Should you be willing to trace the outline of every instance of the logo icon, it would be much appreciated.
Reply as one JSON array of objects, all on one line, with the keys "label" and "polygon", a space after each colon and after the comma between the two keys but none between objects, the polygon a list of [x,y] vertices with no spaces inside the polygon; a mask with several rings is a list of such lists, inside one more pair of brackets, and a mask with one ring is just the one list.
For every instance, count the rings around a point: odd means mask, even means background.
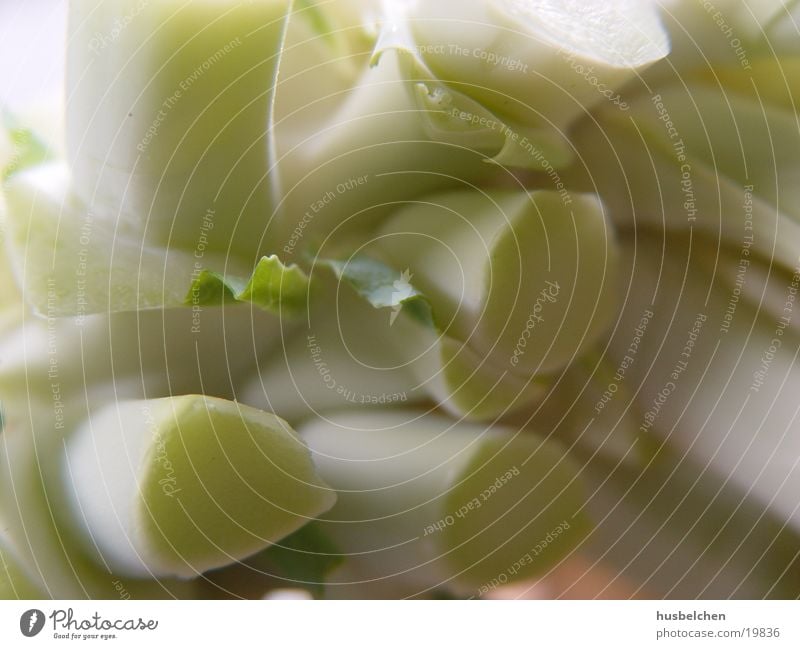
[{"label": "logo icon", "polygon": [[35,609],[26,610],[21,616],[20,621],[20,629],[23,635],[27,637],[32,637],[40,633],[44,626],[45,622],[45,615],[41,610]]}]

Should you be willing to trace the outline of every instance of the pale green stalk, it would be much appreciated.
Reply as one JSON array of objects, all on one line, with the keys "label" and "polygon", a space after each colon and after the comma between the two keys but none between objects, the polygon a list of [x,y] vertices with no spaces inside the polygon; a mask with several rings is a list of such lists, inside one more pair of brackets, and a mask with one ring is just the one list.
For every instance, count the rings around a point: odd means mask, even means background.
[{"label": "pale green stalk", "polygon": [[557,444],[528,431],[517,433],[510,429],[455,422],[444,417],[409,410],[382,414],[333,413],[299,430],[311,448],[321,476],[339,492],[338,504],[321,519],[321,526],[347,557],[346,570],[358,583],[338,583],[334,574],[327,591],[333,596],[385,588],[395,589],[394,596],[429,593],[438,588],[478,597],[497,587],[492,582],[506,583],[538,575],[571,551],[585,532],[585,522],[579,511],[583,496],[576,469]]},{"label": "pale green stalk", "polygon": [[[346,19],[347,29],[361,34],[376,31],[369,69],[365,65],[366,49],[347,50],[337,41],[340,34],[331,25],[326,57],[317,52],[326,45],[326,33],[313,40],[315,56],[298,60],[309,55],[296,44],[310,30],[290,27],[288,47],[282,64],[289,72],[285,97],[279,89],[277,130],[283,201],[272,239],[289,254],[312,247],[324,238],[371,230],[391,209],[394,202],[402,203],[433,189],[458,186],[461,180],[486,184],[508,172],[490,171],[482,161],[535,170],[563,165],[573,156],[562,131],[586,110],[580,104],[592,105],[606,100],[597,88],[579,78],[564,89],[562,78],[576,66],[594,65],[610,91],[666,53],[666,37],[650,4],[618,2],[591,15],[575,7],[542,9],[534,3],[485,2],[458,8],[463,20],[442,22],[441,15],[454,15],[449,3],[381,2],[381,12],[365,12],[360,33]],[[335,16],[337,9],[320,4],[317,13],[301,12],[292,17],[296,21]],[[581,27],[571,39],[555,38],[567,19],[579,20]],[[361,77],[350,83],[352,63],[364,66]],[[343,85],[336,90],[331,79],[340,79]]]},{"label": "pale green stalk", "polygon": [[[213,228],[208,234],[207,249],[251,260],[266,244],[261,235],[272,211],[272,102],[289,0],[266,0],[234,3],[205,1],[193,3],[83,0],[70,3],[67,81],[67,140],[74,192],[103,219],[124,218],[126,226],[145,233],[146,243],[194,251],[208,210],[214,211]],[[126,26],[114,29],[121,18]]]},{"label": "pale green stalk", "polygon": [[285,327],[280,334],[280,347],[275,349],[260,371],[237,391],[237,398],[246,404],[266,410],[278,412],[293,424],[315,418],[322,412],[341,408],[376,409],[406,406],[428,400],[428,391],[416,379],[409,366],[408,355],[402,344],[386,344],[393,339],[405,340],[400,331],[393,328],[392,312],[375,308],[356,293],[347,282],[337,283],[331,271],[321,268],[312,290],[313,299],[307,316],[293,328]]},{"label": "pale green stalk", "polygon": [[158,400],[122,401],[95,412],[66,443],[66,455],[61,477],[68,489],[73,525],[83,527],[87,546],[97,548],[98,560],[109,566],[116,574],[143,577],[175,576],[189,578],[249,556],[287,536],[331,507],[337,497],[317,476],[307,450],[286,422],[268,413],[220,399],[191,395]]},{"label": "pale green stalk", "polygon": [[602,205],[592,196],[539,192],[492,191],[482,195],[471,190],[435,195],[399,211],[386,223],[373,247],[398,270],[404,267],[410,272],[411,282],[430,301],[435,327],[407,317],[398,319],[398,336],[390,338],[403,348],[409,366],[437,399],[451,411],[475,418],[499,417],[543,395],[543,382],[572,362],[603,335],[617,306],[614,290],[616,285],[616,240],[606,222]]}]

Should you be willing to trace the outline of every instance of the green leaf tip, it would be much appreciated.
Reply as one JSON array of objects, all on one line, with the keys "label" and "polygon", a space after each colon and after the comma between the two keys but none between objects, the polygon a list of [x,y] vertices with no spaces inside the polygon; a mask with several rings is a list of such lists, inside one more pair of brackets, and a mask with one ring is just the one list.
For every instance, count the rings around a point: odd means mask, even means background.
[{"label": "green leaf tip", "polygon": [[429,300],[410,283],[413,277],[408,269],[400,273],[384,263],[369,257],[355,256],[345,261],[328,259],[317,262],[331,269],[339,280],[345,280],[355,291],[375,308],[392,308],[397,314],[403,310],[420,322],[431,327],[435,326],[432,308]]},{"label": "green leaf tip", "polygon": [[308,591],[316,598],[322,598],[327,575],[341,564],[344,558],[337,546],[328,536],[318,522],[312,522],[245,562],[247,566],[269,575],[277,581],[277,586],[285,588],[301,588]]},{"label": "green leaf tip", "polygon": [[305,308],[309,287],[309,279],[306,273],[295,264],[284,265],[276,255],[262,257],[249,279],[231,275],[225,275],[206,269],[197,274],[185,299],[185,304],[193,306],[217,306],[229,301],[248,302],[266,311],[294,315],[302,312]]},{"label": "green leaf tip", "polygon": [[20,171],[47,161],[52,158],[49,146],[31,129],[23,126],[21,122],[11,113],[7,110],[3,110],[0,118],[3,127],[6,131],[13,148],[11,158],[0,167],[0,181],[4,182]]}]

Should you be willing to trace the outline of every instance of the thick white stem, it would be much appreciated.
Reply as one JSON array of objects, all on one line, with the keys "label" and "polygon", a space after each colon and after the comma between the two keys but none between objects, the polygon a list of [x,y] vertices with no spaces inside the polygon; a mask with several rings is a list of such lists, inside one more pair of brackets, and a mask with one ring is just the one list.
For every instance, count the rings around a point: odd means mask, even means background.
[{"label": "thick white stem", "polygon": [[169,2],[82,0],[70,3],[67,78],[67,145],[76,193],[106,219],[122,218],[147,233],[148,242],[194,250],[207,214],[213,217],[213,229],[207,227],[207,248],[249,258],[265,245],[261,237],[272,210],[270,155],[272,99],[289,0],[261,0],[257,2]]},{"label": "thick white stem", "polygon": [[[339,492],[338,504],[322,518],[322,526],[347,556],[348,568],[362,579],[412,595],[443,588],[478,595],[488,592],[494,579],[506,582],[535,575],[569,552],[582,535],[585,523],[578,511],[582,502],[581,488],[561,447],[527,431],[515,435],[513,430],[461,423],[439,416],[407,411],[377,415],[348,413],[330,415],[328,421],[319,420],[301,429],[323,478]],[[347,592],[348,584],[329,585],[330,593]],[[548,548],[533,556],[535,547],[542,542]]]},{"label": "thick white stem", "polygon": [[121,402],[96,412],[67,442],[64,475],[71,496],[73,519],[114,572],[125,575],[190,577],[244,558],[281,539],[331,507],[336,495],[317,477],[307,449],[284,421],[270,414],[227,401],[197,395],[156,400]]}]

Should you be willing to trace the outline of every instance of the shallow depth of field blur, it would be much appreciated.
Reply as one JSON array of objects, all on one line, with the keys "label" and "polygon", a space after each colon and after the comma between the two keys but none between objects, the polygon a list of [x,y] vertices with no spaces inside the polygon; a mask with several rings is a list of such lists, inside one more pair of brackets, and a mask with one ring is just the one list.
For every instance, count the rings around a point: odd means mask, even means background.
[{"label": "shallow depth of field blur", "polygon": [[[279,38],[267,30],[247,42],[240,14],[212,37],[213,24],[170,24],[176,38],[201,39],[165,63],[136,49],[136,15],[118,43],[142,69],[124,66],[120,83],[106,64],[118,39],[99,34],[94,58],[73,47],[67,63],[67,0],[0,0],[0,107],[22,123],[68,132],[63,159],[8,173],[8,220],[3,233],[21,290],[19,334],[0,329],[0,402],[12,414],[4,431],[2,485],[59,494],[55,514],[35,513],[59,531],[59,543],[32,535],[29,557],[23,550],[28,512],[0,496],[0,533],[8,528],[42,595],[182,597],[463,597],[552,599],[800,596],[800,364],[800,319],[795,311],[800,272],[800,34],[792,2],[718,0],[729,13],[715,13],[704,0],[661,0],[663,24],[647,16],[619,26],[642,38],[638,52],[617,53],[571,35],[563,48],[499,27],[536,61],[492,58],[491,45],[464,50],[437,42],[482,43],[484,26],[423,12],[418,32],[403,23],[405,3],[389,1],[402,27],[373,34],[363,24],[328,34],[323,12],[288,34],[274,99],[238,82],[278,56],[248,67],[257,47]],[[497,2],[512,27],[530,8],[559,17],[559,3]],[[55,405],[56,430],[73,404],[74,432],[49,435],[41,404]],[[274,132],[260,133],[260,112],[279,116]],[[478,0],[440,5],[472,16]],[[65,472],[60,478],[35,475],[47,462]],[[62,341],[63,371],[53,342],[60,317]],[[590,1],[565,3],[583,20]],[[126,466],[128,440],[142,464]],[[354,13],[380,2],[351,0]],[[156,30],[154,52],[171,50]],[[49,439],[54,456],[38,464]],[[217,428],[231,433],[218,450]],[[199,94],[209,111],[189,105]],[[213,510],[219,496],[232,512]]]}]

